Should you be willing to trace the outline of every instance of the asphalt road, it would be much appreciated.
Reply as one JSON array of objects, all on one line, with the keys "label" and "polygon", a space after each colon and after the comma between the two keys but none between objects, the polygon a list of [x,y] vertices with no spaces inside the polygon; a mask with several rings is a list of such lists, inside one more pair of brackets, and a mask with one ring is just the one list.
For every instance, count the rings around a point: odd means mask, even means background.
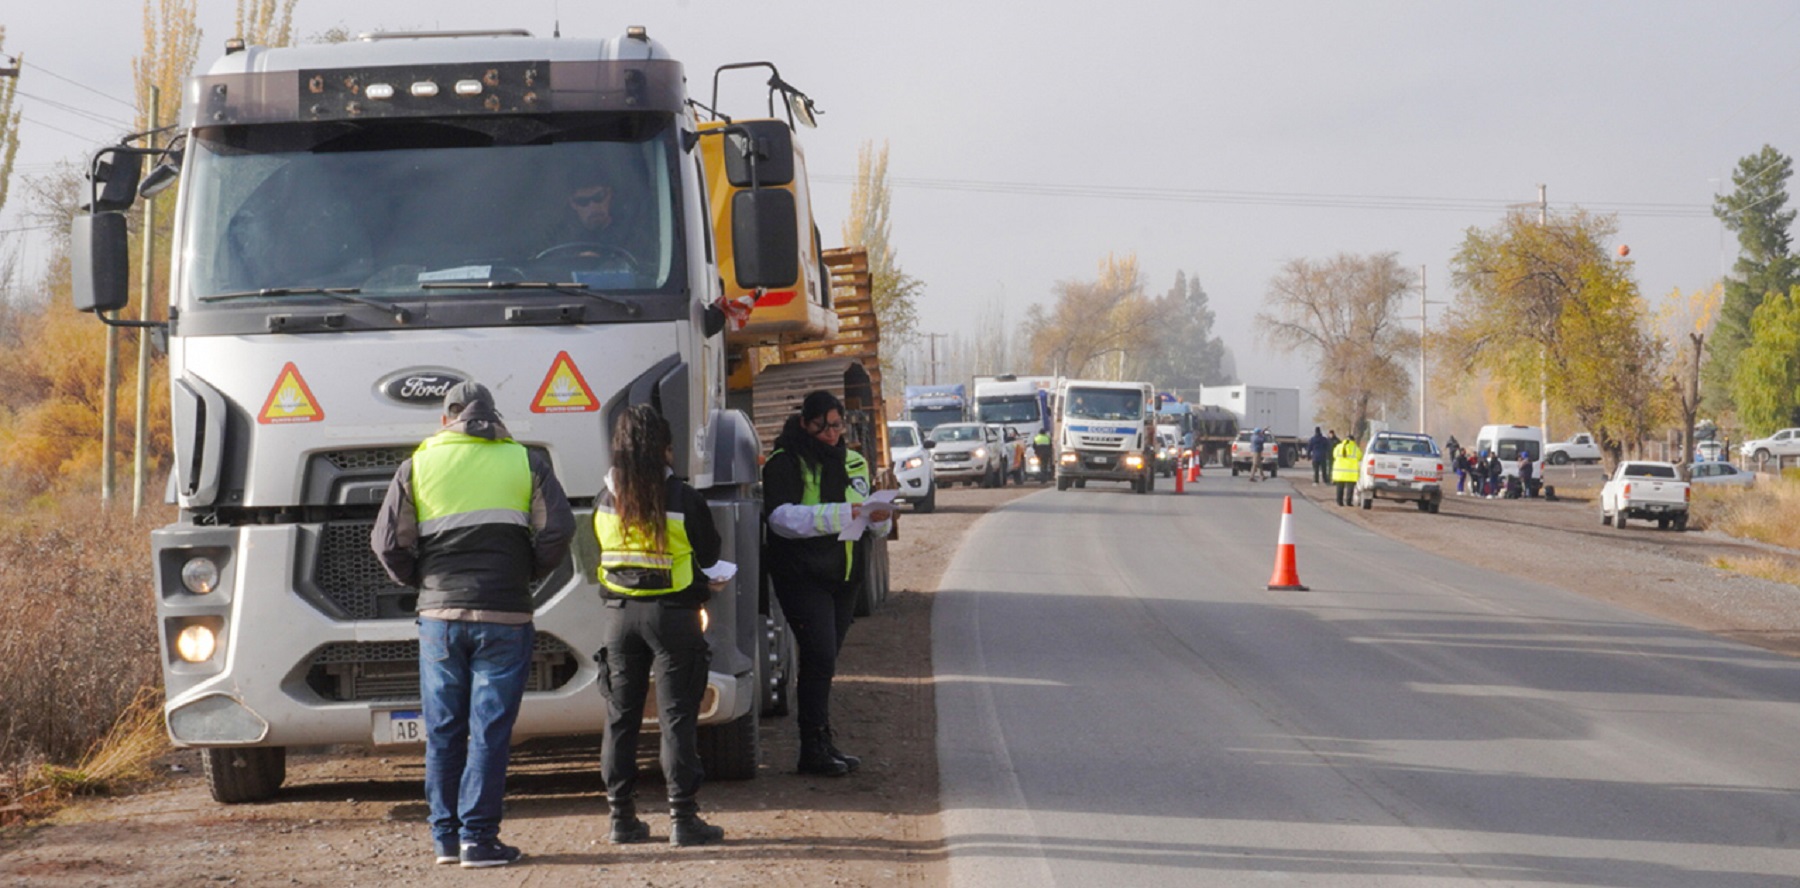
[{"label": "asphalt road", "polygon": [[1300,578],[1311,591],[1267,592],[1286,482],[1251,484],[1220,471],[1176,497],[1162,478],[1157,493],[1138,497],[1115,485],[1028,495],[979,521],[945,573],[932,615],[942,801],[953,886],[1368,885],[1795,886],[1800,876],[1800,661],[1445,559],[1374,534],[1296,497],[1294,520]]}]

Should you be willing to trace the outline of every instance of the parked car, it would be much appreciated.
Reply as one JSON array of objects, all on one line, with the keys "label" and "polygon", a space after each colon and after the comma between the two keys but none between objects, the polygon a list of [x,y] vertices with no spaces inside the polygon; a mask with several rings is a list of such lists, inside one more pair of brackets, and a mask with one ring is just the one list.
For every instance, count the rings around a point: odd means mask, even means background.
[{"label": "parked car", "polygon": [[932,429],[928,439],[934,443],[931,451],[935,478],[939,484],[951,484],[959,482],[987,487],[1003,486],[1005,482],[1003,442],[995,427],[976,422],[942,423]]},{"label": "parked car", "polygon": [[934,511],[936,487],[933,461],[929,450],[935,444],[925,438],[916,422],[908,421],[888,422],[888,439],[890,451],[890,462],[893,467],[899,491],[899,501],[910,504],[916,512],[926,513]]},{"label": "parked car", "polygon": [[1572,462],[1598,463],[1602,457],[1600,448],[1591,434],[1583,432],[1572,436],[1568,441],[1553,443],[1544,446],[1542,460],[1552,465],[1562,465]]},{"label": "parked car", "polygon": [[1740,448],[1740,454],[1746,459],[1760,462],[1767,461],[1780,457],[1789,457],[1800,456],[1800,428],[1783,429],[1768,437],[1745,441]]},{"label": "parked car", "polygon": [[1750,487],[1755,485],[1756,472],[1738,468],[1730,463],[1713,461],[1695,462],[1691,467],[1689,483],[1699,486],[1731,486]]},{"label": "parked car", "polygon": [[1677,466],[1668,462],[1638,460],[1622,462],[1611,479],[1602,487],[1600,501],[1602,523],[1624,530],[1630,519],[1655,520],[1660,529],[1686,530],[1692,488],[1689,483],[1681,480]]},{"label": "parked car", "polygon": [[1370,440],[1359,465],[1359,477],[1355,487],[1355,498],[1362,508],[1370,509],[1378,497],[1414,502],[1420,511],[1435,513],[1440,509],[1445,461],[1433,438],[1426,434],[1382,431],[1375,434]]},{"label": "parked car", "polygon": [[1696,452],[1695,461],[1720,461],[1726,458],[1725,446],[1717,440],[1706,440],[1700,442],[1696,447]]}]

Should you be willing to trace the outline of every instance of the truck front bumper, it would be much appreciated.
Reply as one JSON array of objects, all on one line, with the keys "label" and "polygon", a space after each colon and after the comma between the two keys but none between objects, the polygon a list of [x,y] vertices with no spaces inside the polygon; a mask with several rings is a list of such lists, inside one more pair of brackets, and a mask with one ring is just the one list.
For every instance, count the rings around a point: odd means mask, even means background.
[{"label": "truck front bumper", "polygon": [[1101,480],[1133,481],[1143,477],[1150,471],[1151,462],[1146,461],[1141,453],[1134,452],[1128,453],[1112,451],[1077,450],[1061,452],[1057,467],[1058,477]]}]

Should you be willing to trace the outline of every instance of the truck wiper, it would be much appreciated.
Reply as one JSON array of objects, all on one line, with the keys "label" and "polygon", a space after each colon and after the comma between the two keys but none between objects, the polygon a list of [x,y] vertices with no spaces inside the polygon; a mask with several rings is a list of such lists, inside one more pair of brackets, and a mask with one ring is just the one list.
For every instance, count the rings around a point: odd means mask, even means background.
[{"label": "truck wiper", "polygon": [[199,302],[214,302],[253,298],[274,298],[298,295],[322,295],[341,302],[371,307],[391,314],[397,323],[406,323],[411,317],[411,313],[402,306],[355,295],[361,292],[360,288],[280,287],[213,294],[199,297]]},{"label": "truck wiper", "polygon": [[427,282],[420,285],[425,289],[473,289],[496,290],[543,290],[581,296],[621,307],[629,316],[637,316],[640,312],[639,306],[633,302],[606,292],[593,290],[587,284],[576,282],[525,281],[467,281],[463,282]]}]

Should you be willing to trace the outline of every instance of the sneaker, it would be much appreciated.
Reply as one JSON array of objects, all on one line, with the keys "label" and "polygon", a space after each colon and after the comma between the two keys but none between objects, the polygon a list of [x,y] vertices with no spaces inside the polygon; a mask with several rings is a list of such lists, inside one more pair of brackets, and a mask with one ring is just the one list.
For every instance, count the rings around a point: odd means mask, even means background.
[{"label": "sneaker", "polygon": [[435,857],[435,864],[454,864],[460,861],[460,846],[457,837],[452,836],[445,839],[434,839]]},{"label": "sneaker", "polygon": [[462,844],[460,850],[460,863],[463,868],[481,868],[503,866],[516,862],[523,856],[520,849],[505,844],[496,839],[490,839],[482,842]]}]

